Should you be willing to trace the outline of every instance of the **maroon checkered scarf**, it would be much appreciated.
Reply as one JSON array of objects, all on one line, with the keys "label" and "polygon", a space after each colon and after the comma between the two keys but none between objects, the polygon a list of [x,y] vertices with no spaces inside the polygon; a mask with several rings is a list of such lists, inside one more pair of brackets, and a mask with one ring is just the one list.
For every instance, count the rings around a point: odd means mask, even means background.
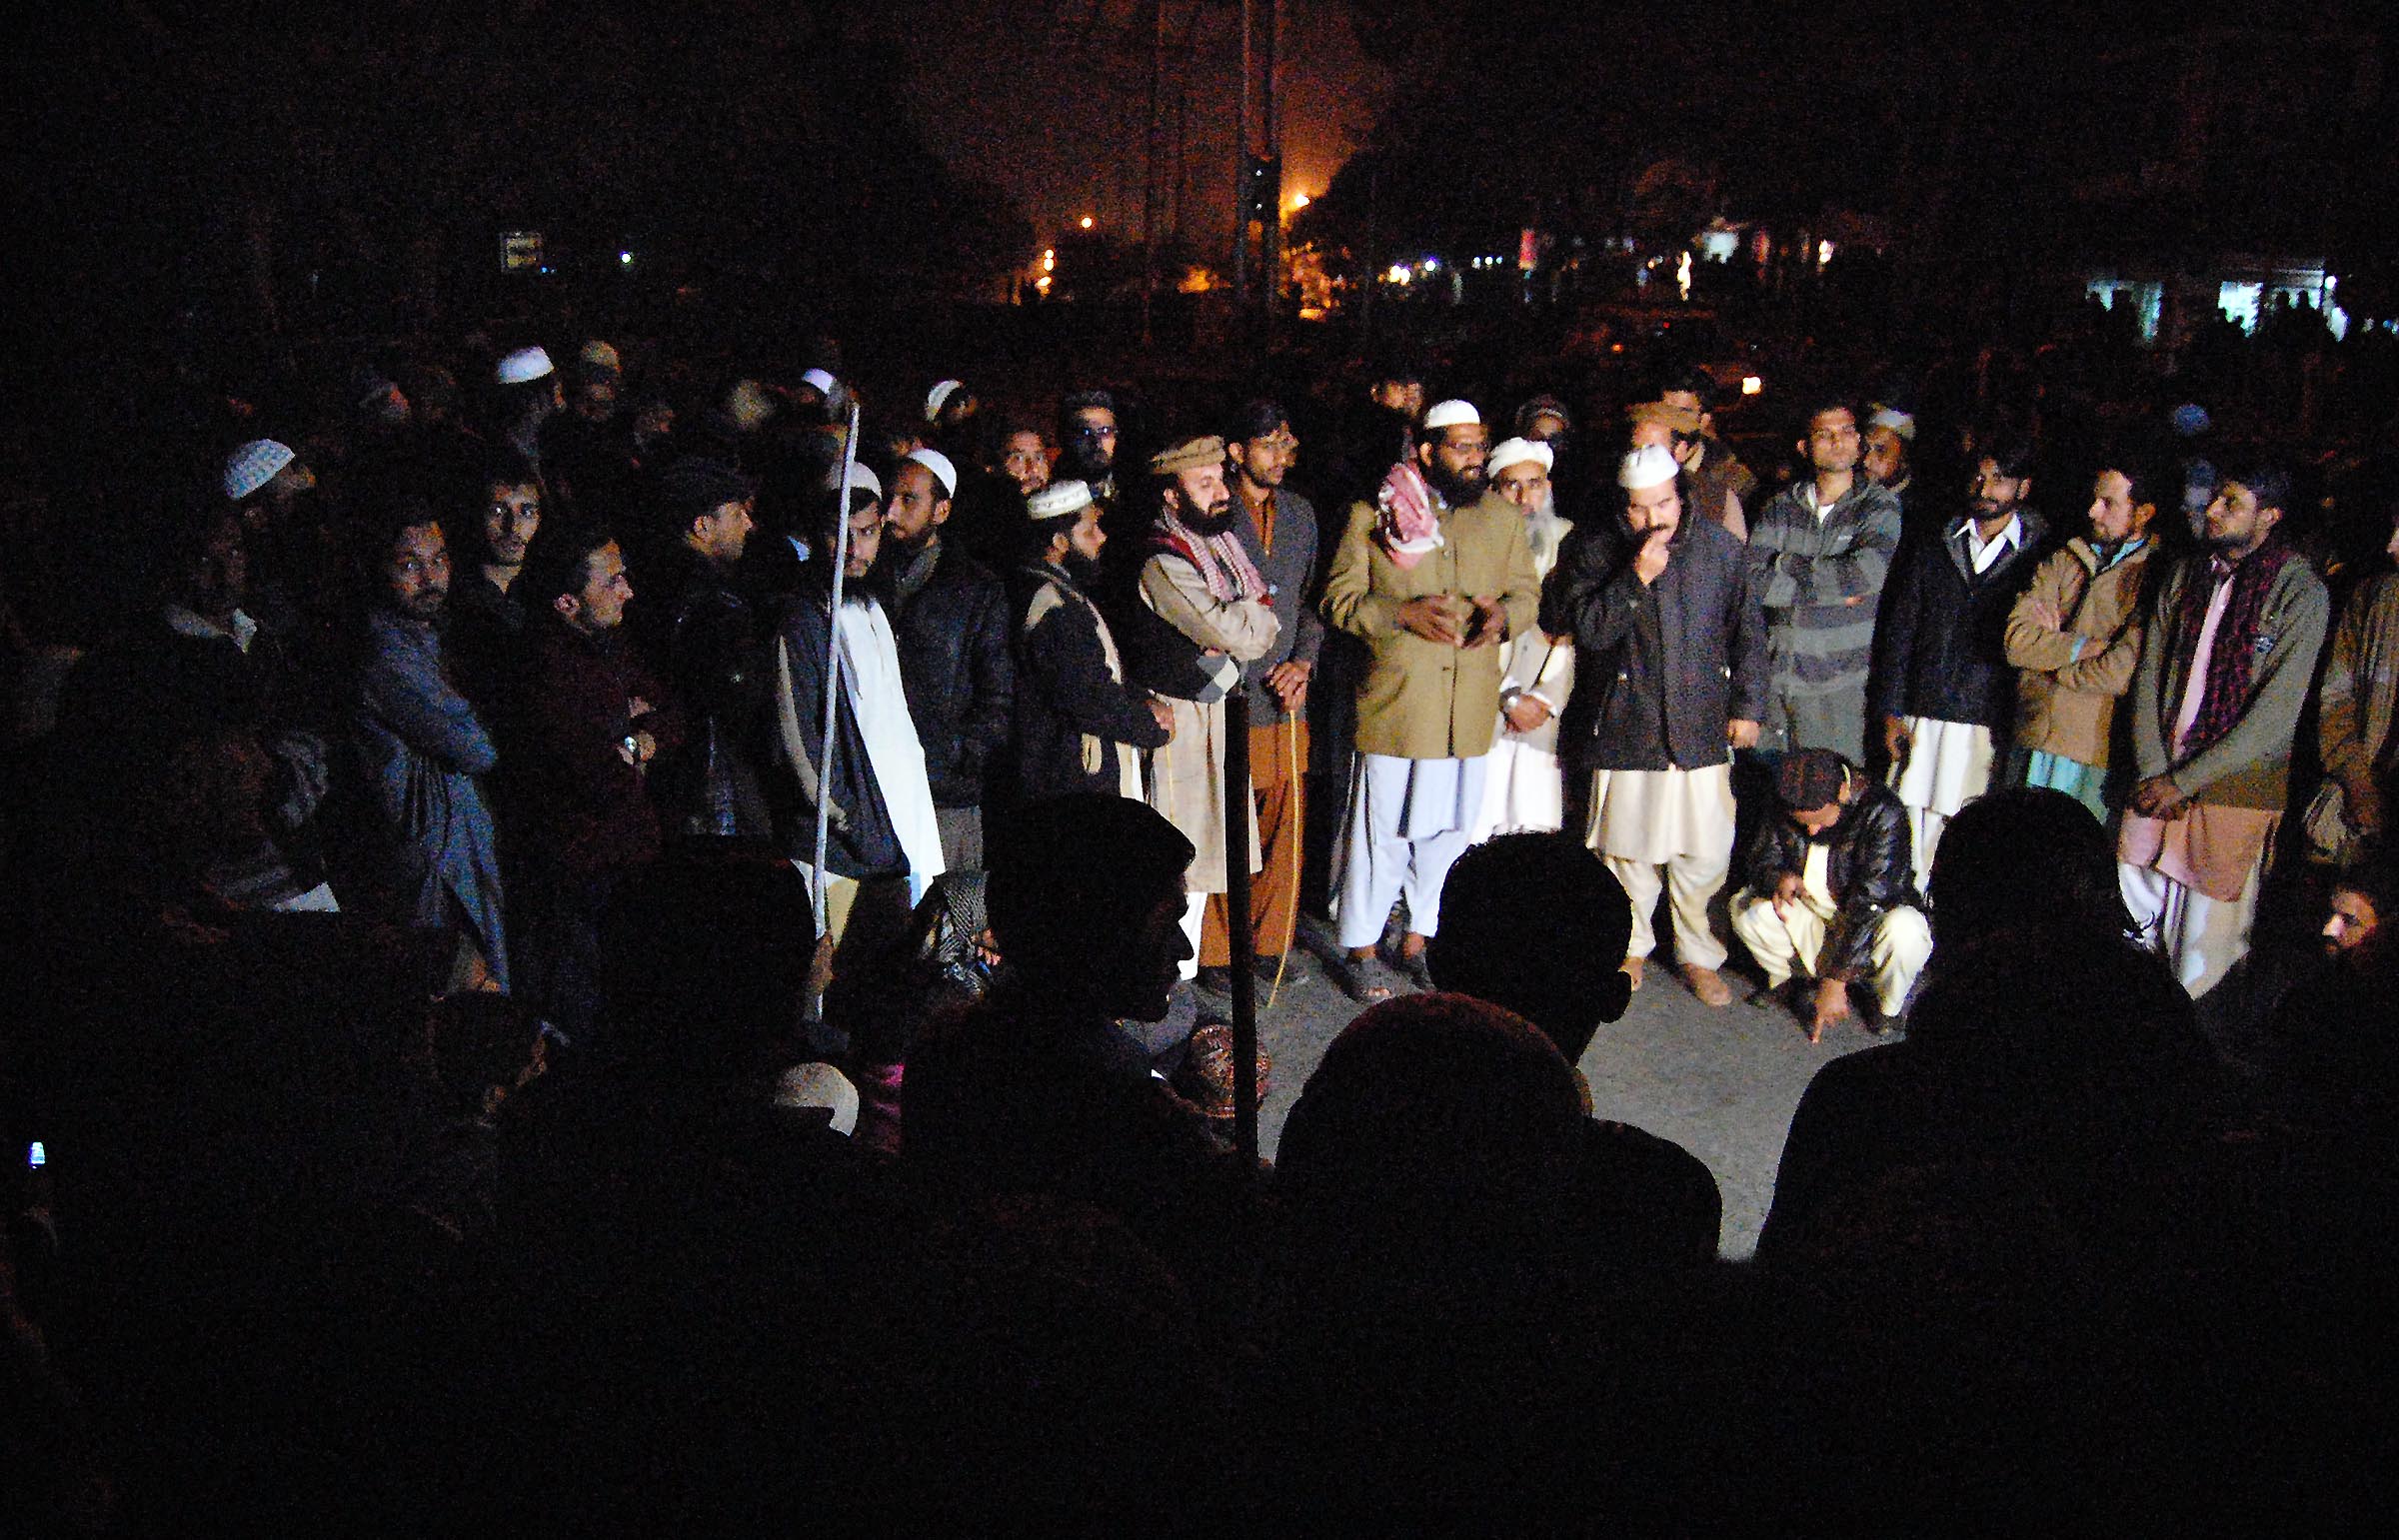
[{"label": "maroon checkered scarf", "polygon": [[1202,535],[1182,522],[1172,513],[1162,511],[1153,534],[1156,548],[1182,556],[1197,570],[1211,598],[1223,604],[1267,598],[1267,586],[1231,529],[1215,535]]},{"label": "maroon checkered scarf", "polygon": [[[2212,746],[2232,730],[2248,706],[2257,651],[2257,633],[2267,597],[2284,565],[2296,557],[2291,549],[2276,542],[2254,552],[2231,570],[2231,591],[2213,641],[2199,711],[2179,750],[2185,758]],[[2225,570],[2221,559],[2211,557],[2182,595],[2175,620],[2175,657],[2194,658],[2216,586]],[[2169,743],[2179,708],[2178,702],[2159,702]]]}]

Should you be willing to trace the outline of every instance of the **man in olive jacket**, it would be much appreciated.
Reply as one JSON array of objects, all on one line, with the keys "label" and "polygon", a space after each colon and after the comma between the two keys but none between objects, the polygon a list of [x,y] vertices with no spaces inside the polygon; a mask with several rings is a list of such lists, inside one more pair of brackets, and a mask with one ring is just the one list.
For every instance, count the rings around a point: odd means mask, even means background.
[{"label": "man in olive jacket", "polygon": [[1571,776],[1589,778],[1587,840],[1625,887],[1634,911],[1624,968],[1637,987],[1654,940],[1651,922],[1663,877],[1671,898],[1677,962],[1694,994],[1711,1007],[1729,1003],[1731,992],[1718,973],[1727,951],[1710,927],[1707,909],[1730,869],[1734,836],[1729,751],[1755,744],[1765,705],[1768,673],[1762,616],[1740,542],[1714,521],[1686,516],[1687,475],[1663,446],[1650,446],[1624,456],[1616,480],[1626,499],[1622,517],[1590,520],[1568,538],[1542,597],[1542,628],[1574,636],[1577,688],[1569,700],[1558,745]]},{"label": "man in olive jacket", "polygon": [[1487,432],[1471,404],[1449,400],[1429,410],[1414,460],[1394,468],[1379,500],[1354,504],[1328,573],[1322,611],[1330,626],[1364,641],[1370,657],[1357,693],[1356,751],[1338,901],[1338,938],[1346,957],[1342,982],[1356,998],[1387,996],[1389,988],[1366,972],[1394,898],[1406,895],[1409,919],[1400,959],[1422,985],[1424,940],[1436,929],[1439,894],[1450,864],[1465,847],[1482,796],[1481,760],[1494,741],[1505,641],[1535,625],[1539,591],[1519,511],[1486,487]]}]

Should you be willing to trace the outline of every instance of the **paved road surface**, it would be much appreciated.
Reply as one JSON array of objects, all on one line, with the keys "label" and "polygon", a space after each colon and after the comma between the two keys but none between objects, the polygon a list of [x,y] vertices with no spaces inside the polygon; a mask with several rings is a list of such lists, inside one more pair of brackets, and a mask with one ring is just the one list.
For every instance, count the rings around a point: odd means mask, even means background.
[{"label": "paved road surface", "polygon": [[[1790,1116],[1807,1082],[1823,1063],[1876,1042],[1853,1025],[1839,1029],[1811,1047],[1794,1015],[1743,1003],[1753,981],[1728,968],[1736,1002],[1718,1011],[1700,1005],[1671,972],[1654,968],[1621,1020],[1602,1025],[1580,1063],[1598,1112],[1680,1143],[1707,1164],[1718,1180],[1724,1204],[1721,1253],[1734,1260],[1751,1254],[1768,1202]],[[1284,1118],[1332,1036],[1361,1010],[1333,985],[1314,956],[1294,948],[1280,992],[1269,1010],[1260,986],[1261,1038],[1273,1058],[1273,1084],[1260,1109],[1260,1145],[1271,1156]]]}]

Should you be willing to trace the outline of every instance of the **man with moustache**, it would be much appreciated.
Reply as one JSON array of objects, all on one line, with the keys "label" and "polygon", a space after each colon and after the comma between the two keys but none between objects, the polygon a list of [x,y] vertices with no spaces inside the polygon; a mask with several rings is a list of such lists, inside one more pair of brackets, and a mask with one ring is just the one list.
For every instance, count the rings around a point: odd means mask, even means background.
[{"label": "man with moustache", "polygon": [[2277,466],[2259,465],[2226,474],[2204,516],[2207,545],[2162,577],[2128,700],[2137,781],[2118,837],[2119,874],[2127,907],[2150,945],[2164,956],[2194,999],[2211,988],[2247,949],[2260,881],[2287,796],[2292,744],[2330,618],[2328,593],[2305,561],[2276,535],[2292,498],[2291,478]]},{"label": "man with moustache", "polygon": [[1236,514],[1224,477],[1224,443],[1208,435],[1179,440],[1152,458],[1149,469],[1159,482],[1160,505],[1138,581],[1140,602],[1131,643],[1136,678],[1170,709],[1172,738],[1152,756],[1147,798],[1195,846],[1184,924],[1194,955],[1187,968],[1196,973],[1201,919],[1207,895],[1225,892],[1233,859],[1258,869],[1254,806],[1248,808],[1246,848],[1228,851],[1223,793],[1226,757],[1249,748],[1228,743],[1225,696],[1240,683],[1242,668],[1262,658],[1281,634],[1262,575],[1233,532]]},{"label": "man with moustache", "polygon": [[1747,541],[1748,526],[1742,496],[1721,462],[1709,454],[1709,441],[1701,429],[1702,415],[1693,408],[1656,401],[1633,404],[1625,410],[1630,423],[1628,447],[1634,451],[1653,446],[1668,449],[1691,487],[1691,511],[1725,528],[1738,541]]},{"label": "man with moustache", "polygon": [[1580,833],[1632,899],[1632,920],[1622,967],[1637,989],[1655,943],[1651,922],[1662,887],[1670,899],[1676,961],[1692,994],[1712,1008],[1729,1004],[1732,992],[1719,973],[1728,949],[1712,930],[1708,908],[1730,872],[1735,835],[1730,756],[1757,741],[1768,676],[1763,620],[1739,543],[1716,523],[1688,515],[1682,500],[1690,479],[1668,450],[1655,444],[1624,456],[1617,475],[1624,513],[1571,537],[1543,594],[1542,626],[1572,636],[1584,681],[1569,703],[1561,749],[1590,808]]},{"label": "man with moustache", "polygon": [[1409,915],[1398,958],[1418,986],[1429,987],[1423,947],[1437,927],[1440,883],[1469,841],[1483,794],[1483,759],[1492,744],[1508,641],[1533,629],[1539,599],[1522,514],[1486,488],[1487,431],[1473,405],[1452,399],[1429,409],[1414,457],[1392,468],[1375,498],[1354,504],[1328,574],[1323,610],[1327,623],[1364,643],[1369,659],[1357,692],[1356,757],[1338,898],[1339,982],[1356,999],[1388,997],[1391,984],[1376,975],[1374,951],[1396,897],[1406,896]]},{"label": "man with moustache", "polygon": [[2046,524],[2030,506],[2030,446],[1994,440],[1977,462],[1967,511],[1938,538],[1913,539],[1894,568],[1876,615],[1876,717],[1893,786],[1909,813],[1917,885],[1927,882],[1942,828],[1965,802],[1985,791],[2014,716],[2014,680],[2005,660],[2004,628],[2046,537]]}]

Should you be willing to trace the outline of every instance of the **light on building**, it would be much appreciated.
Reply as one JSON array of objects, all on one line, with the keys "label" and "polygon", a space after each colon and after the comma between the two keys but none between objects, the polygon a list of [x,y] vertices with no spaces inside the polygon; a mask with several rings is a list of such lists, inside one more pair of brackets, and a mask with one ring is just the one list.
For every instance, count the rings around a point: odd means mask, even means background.
[{"label": "light on building", "polygon": [[1036,280],[1035,285],[1036,291],[1046,296],[1050,291],[1053,284],[1052,276],[1045,274]]},{"label": "light on building", "polygon": [[1762,393],[1763,385],[1762,379],[1755,375],[1745,375],[1740,384],[1740,391],[1743,396],[1755,396]]},{"label": "light on building", "polygon": [[1054,272],[1056,258],[1054,249],[1045,249],[1042,259],[1042,268],[1045,273]]},{"label": "light on building", "polygon": [[1411,268],[1404,264],[1394,264],[1386,275],[1386,281],[1403,286],[1409,283],[1413,276]]},{"label": "light on building", "polygon": [[1690,297],[1692,277],[1692,257],[1690,251],[1686,250],[1679,255],[1676,272],[1676,279],[1679,299],[1687,302]]},{"label": "light on building", "polygon": [[1087,231],[1094,228],[1094,217],[1087,214],[1081,218],[1079,222],[1080,228]]},{"label": "light on building", "polygon": [[1820,268],[1828,264],[1834,255],[1835,247],[1834,243],[1828,239],[1819,241],[1817,247],[1817,264]]},{"label": "light on building", "polygon": [[1438,271],[1440,266],[1439,260],[1435,257],[1428,257],[1422,260],[1421,267],[1427,273]]},{"label": "light on building", "polygon": [[1306,208],[1311,202],[1310,196],[1304,192],[1294,193],[1292,200],[1292,207],[1294,211]]}]

